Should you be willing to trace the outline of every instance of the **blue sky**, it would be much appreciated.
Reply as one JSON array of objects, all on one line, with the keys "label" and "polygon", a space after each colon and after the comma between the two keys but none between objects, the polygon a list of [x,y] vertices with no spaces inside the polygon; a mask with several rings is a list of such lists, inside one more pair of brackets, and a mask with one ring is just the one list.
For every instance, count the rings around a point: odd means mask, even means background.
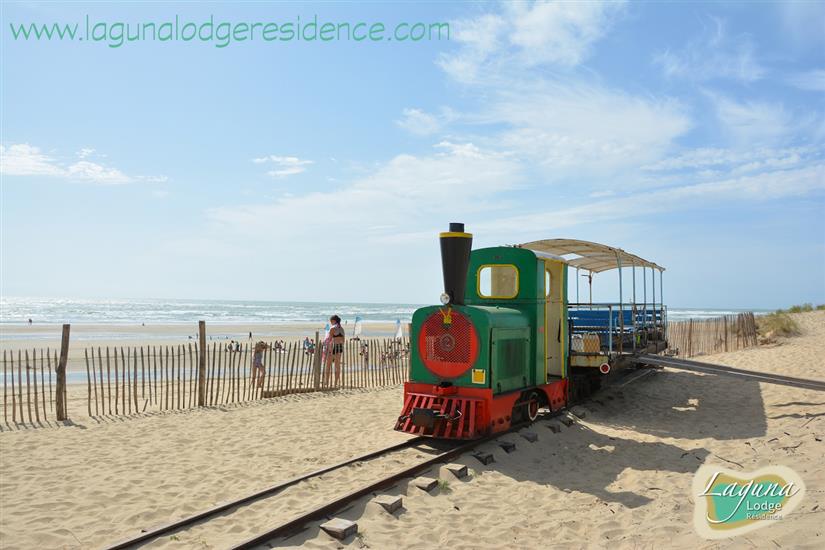
[{"label": "blue sky", "polygon": [[[2,295],[14,296],[262,299],[433,303],[442,289],[436,233],[452,221],[465,221],[478,247],[558,237],[592,240],[623,248],[665,266],[665,302],[682,307],[778,307],[806,301],[825,302],[825,3],[588,3],[267,4],[136,4],[2,3],[1,123],[2,127]],[[13,40],[9,23],[82,23],[87,13],[92,21],[141,23],[174,20],[277,21],[383,22],[389,29],[402,22],[450,22],[450,40],[410,42],[242,42],[223,47],[197,42],[133,42],[114,49],[103,43]],[[614,299],[615,273],[596,276],[594,299]]]}]

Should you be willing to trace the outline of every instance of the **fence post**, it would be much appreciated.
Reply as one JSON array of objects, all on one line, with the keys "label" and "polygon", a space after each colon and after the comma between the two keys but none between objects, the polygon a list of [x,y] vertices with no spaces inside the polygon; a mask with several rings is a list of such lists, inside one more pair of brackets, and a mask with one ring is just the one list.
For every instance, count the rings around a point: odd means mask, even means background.
[{"label": "fence post", "polygon": [[693,345],[692,341],[693,327],[693,318],[689,319],[688,332],[688,350],[687,357],[692,357]]},{"label": "fence post", "polygon": [[321,333],[316,330],[315,333],[315,352],[312,356],[312,388],[316,391],[321,391]]},{"label": "fence post", "polygon": [[198,356],[199,360],[198,371],[198,399],[197,404],[200,407],[205,405],[206,373],[206,332],[205,321],[199,321],[198,325],[199,333],[199,352]]},{"label": "fence post", "polygon": [[315,352],[313,358],[313,364],[312,368],[313,376],[313,387],[315,391],[319,391],[321,388],[321,355],[320,336],[319,331],[315,331]]},{"label": "fence post", "polygon": [[66,379],[66,371],[68,356],[70,329],[70,324],[64,324],[62,328],[62,333],[60,357],[59,362],[56,367],[57,388],[56,389],[56,418],[59,422],[68,419],[67,410]]}]

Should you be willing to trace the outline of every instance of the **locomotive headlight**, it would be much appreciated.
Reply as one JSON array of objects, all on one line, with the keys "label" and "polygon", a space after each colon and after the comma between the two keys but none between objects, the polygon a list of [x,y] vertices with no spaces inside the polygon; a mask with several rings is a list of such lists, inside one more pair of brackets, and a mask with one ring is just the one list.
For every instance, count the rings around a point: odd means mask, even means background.
[{"label": "locomotive headlight", "polygon": [[450,301],[450,297],[448,293],[445,292],[440,295],[440,301],[443,305],[447,305]]}]

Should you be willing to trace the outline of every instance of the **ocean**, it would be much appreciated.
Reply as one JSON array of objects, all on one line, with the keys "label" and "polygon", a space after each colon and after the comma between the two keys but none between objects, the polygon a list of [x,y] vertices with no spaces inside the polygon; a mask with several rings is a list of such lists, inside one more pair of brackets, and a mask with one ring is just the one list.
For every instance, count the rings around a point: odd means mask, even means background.
[{"label": "ocean", "polygon": [[[325,323],[330,315],[337,314],[343,319],[352,323],[357,315],[365,322],[409,322],[414,311],[424,304],[386,303],[348,303],[200,300],[96,300],[1,297],[0,302],[0,326],[26,325],[30,318],[35,325],[63,324],[130,325],[145,323],[149,325],[192,324],[200,320],[220,324],[256,324]],[[764,310],[753,310],[702,308],[673,308],[668,311],[669,320],[676,321],[692,318],[701,319],[746,311],[763,312]]]}]

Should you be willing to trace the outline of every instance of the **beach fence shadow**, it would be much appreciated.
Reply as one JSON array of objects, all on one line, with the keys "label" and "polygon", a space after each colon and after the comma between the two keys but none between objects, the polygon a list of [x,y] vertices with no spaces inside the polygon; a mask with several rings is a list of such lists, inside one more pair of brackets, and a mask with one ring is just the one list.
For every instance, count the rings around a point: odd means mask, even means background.
[{"label": "beach fence shadow", "polygon": [[70,427],[82,429],[86,429],[86,426],[80,423],[72,421],[71,419],[61,421],[46,419],[41,420],[27,421],[19,421],[15,422],[11,421],[0,422],[0,433],[6,432],[40,430],[40,429],[49,428],[53,429],[58,428],[65,428]]},{"label": "beach fence shadow", "polygon": [[759,382],[750,380],[716,375],[700,375],[686,372],[657,370],[624,388],[609,388],[593,397],[592,402],[608,408],[600,414],[600,422],[611,427],[623,428],[661,437],[671,437],[679,439],[705,439],[710,438],[720,440],[745,439],[764,436],[767,431],[767,416]]}]

